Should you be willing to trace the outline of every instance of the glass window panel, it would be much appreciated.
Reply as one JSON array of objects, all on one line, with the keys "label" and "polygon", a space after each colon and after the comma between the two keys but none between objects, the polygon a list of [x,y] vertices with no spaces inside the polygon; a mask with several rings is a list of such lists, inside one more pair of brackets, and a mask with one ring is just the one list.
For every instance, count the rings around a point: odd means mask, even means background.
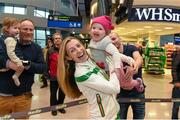
[{"label": "glass window panel", "polygon": [[36,33],[37,39],[45,39],[46,37],[45,30],[36,30]]},{"label": "glass window panel", "polygon": [[34,10],[34,16],[36,16],[37,10]]},{"label": "glass window panel", "polygon": [[46,18],[48,18],[49,12],[46,12]]},{"label": "glass window panel", "polygon": [[13,13],[13,6],[5,6],[4,11],[6,13]]},{"label": "glass window panel", "polygon": [[45,15],[45,11],[41,10],[34,10],[35,13],[33,14],[37,17],[47,17]]},{"label": "glass window panel", "polygon": [[47,35],[50,35],[50,31],[48,29],[46,32]]},{"label": "glass window panel", "polygon": [[71,16],[77,15],[76,14],[76,9],[75,4],[73,0],[59,0],[60,2],[58,3],[61,3],[56,6],[59,6],[56,12],[58,13],[65,14]]},{"label": "glass window panel", "polygon": [[23,7],[14,7],[14,13],[16,14],[20,14],[24,15],[25,13],[25,8]]},{"label": "glass window panel", "polygon": [[4,4],[2,3],[0,3],[0,13],[4,13]]},{"label": "glass window panel", "polygon": [[36,30],[34,30],[34,39],[36,39]]},{"label": "glass window panel", "polygon": [[45,46],[45,39],[43,40],[41,39],[37,39],[37,44],[41,46],[41,48],[44,48]]}]

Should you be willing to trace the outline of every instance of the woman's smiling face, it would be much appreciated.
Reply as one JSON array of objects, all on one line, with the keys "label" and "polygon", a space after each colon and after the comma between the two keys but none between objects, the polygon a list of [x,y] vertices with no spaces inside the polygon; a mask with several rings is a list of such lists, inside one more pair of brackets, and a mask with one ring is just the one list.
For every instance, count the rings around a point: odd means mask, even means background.
[{"label": "woman's smiling face", "polygon": [[85,48],[78,40],[74,39],[70,40],[66,45],[66,51],[68,56],[67,56],[69,60],[72,60],[77,63],[85,62],[88,58],[88,55]]}]

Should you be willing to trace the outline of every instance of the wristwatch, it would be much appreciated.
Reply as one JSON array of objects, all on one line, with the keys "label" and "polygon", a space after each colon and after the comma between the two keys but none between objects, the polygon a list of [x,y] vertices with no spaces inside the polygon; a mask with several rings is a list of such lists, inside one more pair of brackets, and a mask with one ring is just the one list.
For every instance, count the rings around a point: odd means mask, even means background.
[{"label": "wristwatch", "polygon": [[23,65],[23,66],[27,67],[25,66],[30,66],[31,62],[29,61],[22,61]]}]

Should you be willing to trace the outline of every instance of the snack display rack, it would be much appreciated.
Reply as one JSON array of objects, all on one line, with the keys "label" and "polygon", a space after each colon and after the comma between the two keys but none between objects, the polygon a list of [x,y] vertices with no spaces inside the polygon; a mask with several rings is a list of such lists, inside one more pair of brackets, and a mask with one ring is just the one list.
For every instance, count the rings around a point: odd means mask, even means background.
[{"label": "snack display rack", "polygon": [[145,70],[147,73],[158,74],[164,74],[164,66],[166,61],[165,50],[164,48],[158,47],[150,48],[152,47],[147,47],[145,53]]}]

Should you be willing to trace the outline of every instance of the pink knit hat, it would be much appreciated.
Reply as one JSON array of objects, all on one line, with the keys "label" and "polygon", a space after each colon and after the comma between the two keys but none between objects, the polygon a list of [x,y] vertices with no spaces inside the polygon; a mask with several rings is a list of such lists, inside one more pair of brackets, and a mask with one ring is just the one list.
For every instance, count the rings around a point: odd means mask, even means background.
[{"label": "pink knit hat", "polygon": [[94,23],[98,23],[102,25],[103,26],[105,30],[113,30],[114,28],[114,27],[111,22],[111,18],[108,16],[105,15],[103,16],[96,17],[92,19],[92,25]]}]

